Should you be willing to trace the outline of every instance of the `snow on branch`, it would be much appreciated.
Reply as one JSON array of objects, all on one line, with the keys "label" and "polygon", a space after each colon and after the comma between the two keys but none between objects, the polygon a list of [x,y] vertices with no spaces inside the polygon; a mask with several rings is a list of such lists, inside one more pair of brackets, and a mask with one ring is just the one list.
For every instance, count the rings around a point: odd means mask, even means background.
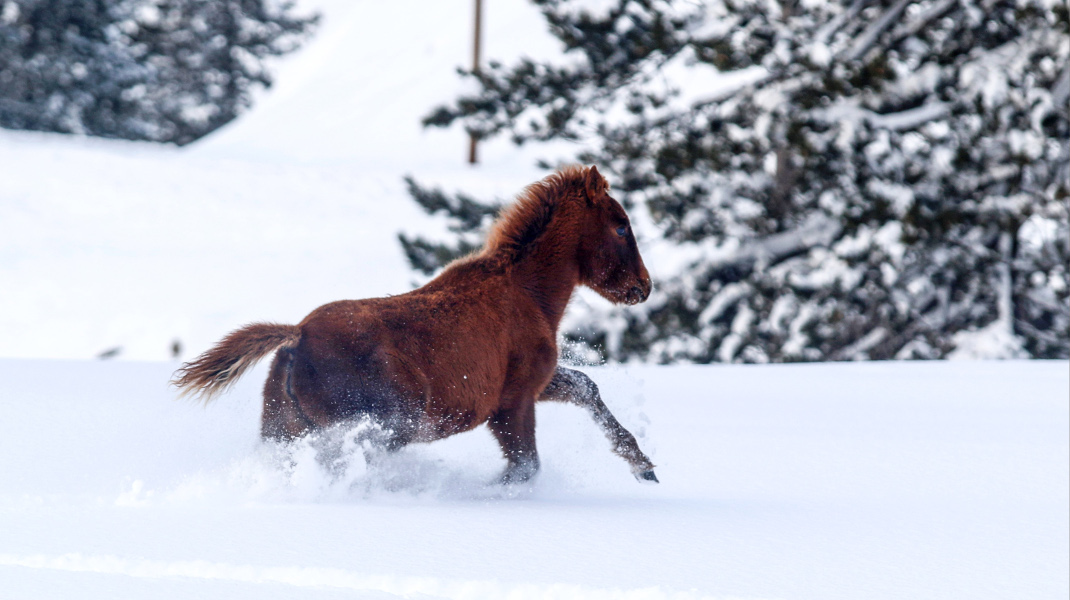
[{"label": "snow on branch", "polygon": [[895,113],[881,114],[855,106],[841,106],[812,112],[812,116],[823,122],[865,121],[874,128],[901,131],[914,129],[926,123],[945,117],[950,113],[951,105],[946,102],[932,102],[915,108]]},{"label": "snow on branch", "polygon": [[899,0],[896,4],[891,7],[882,17],[869,26],[863,33],[852,48],[845,54],[844,59],[848,61],[853,61],[858,59],[875,44],[877,39],[900,15],[906,7],[915,0]]},{"label": "snow on branch", "polygon": [[869,0],[855,0],[848,9],[848,10],[838,15],[817,31],[814,39],[814,43],[819,44],[826,44],[829,38],[841,28],[842,28],[847,21],[853,18],[868,4]]},{"label": "snow on branch", "polygon": [[1057,109],[1066,114],[1068,111],[1068,99],[1070,99],[1070,64],[1067,64],[1063,69],[1052,91],[1052,100]]},{"label": "snow on branch", "polygon": [[793,230],[743,242],[735,253],[714,263],[715,269],[730,266],[751,266],[756,264],[771,265],[815,247],[828,245],[839,236],[843,226],[838,221],[822,215],[814,215],[799,227]]},{"label": "snow on branch", "polygon": [[917,34],[923,29],[932,21],[944,15],[958,4],[959,0],[940,0],[931,6],[915,19],[908,23],[903,24],[894,30],[891,36],[891,43],[895,43],[903,39]]},{"label": "snow on branch", "polygon": [[934,102],[911,109],[895,113],[885,114],[869,113],[866,118],[873,127],[899,131],[914,129],[924,124],[942,118],[950,113],[950,104],[945,102]]}]

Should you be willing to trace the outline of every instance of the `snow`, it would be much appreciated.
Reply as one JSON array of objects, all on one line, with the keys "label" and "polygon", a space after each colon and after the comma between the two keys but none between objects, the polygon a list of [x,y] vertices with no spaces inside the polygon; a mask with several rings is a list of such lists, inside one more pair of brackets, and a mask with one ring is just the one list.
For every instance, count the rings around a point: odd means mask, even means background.
[{"label": "snow", "polygon": [[[462,130],[424,130],[419,122],[431,109],[454,98],[461,84],[454,69],[470,61],[471,2],[466,0],[427,3],[320,0],[302,3],[302,10],[322,10],[322,28],[302,51],[276,65],[276,86],[259,97],[253,109],[234,123],[186,148],[0,130],[0,345],[0,357],[91,358],[110,348],[121,347],[120,359],[159,360],[169,357],[173,340],[180,339],[188,359],[233,328],[254,320],[298,321],[312,309],[328,301],[399,293],[411,289],[416,276],[405,262],[397,232],[434,233],[442,226],[424,215],[407,194],[403,178],[412,174],[423,184],[467,191],[482,198],[509,199],[546,172],[535,167],[535,157],[556,158],[550,149],[517,149],[504,139],[481,144],[478,170],[466,165],[467,137]],[[509,62],[522,53],[544,58],[560,53],[533,6],[520,2],[485,9],[485,57]]]},{"label": "snow", "polygon": [[[301,5],[324,10],[322,29],[303,51],[277,65],[277,85],[237,122],[185,149],[0,130],[0,501],[0,597],[5,599],[96,598],[822,598],[1061,598],[1070,593],[1068,375],[1066,361],[591,368],[607,403],[658,465],[659,486],[639,486],[585,413],[571,406],[540,405],[538,439],[544,469],[531,485],[507,489],[490,484],[505,463],[486,429],[370,458],[340,432],[281,448],[263,446],[257,436],[263,364],[209,407],[178,401],[167,383],[178,362],[163,362],[177,338],[187,359],[237,326],[256,319],[295,322],[324,301],[405,292],[416,277],[405,263],[395,234],[439,231],[406,195],[402,176],[487,198],[508,199],[542,174],[533,158],[573,155],[568,147],[515,148],[503,140],[480,144],[481,166],[463,165],[467,141],[460,129],[424,131],[418,119],[462,88],[453,68],[469,61],[470,1],[428,3],[321,0]],[[485,3],[485,50],[491,59],[560,54],[530,3]],[[658,257],[650,267],[705,258],[760,260],[839,230],[833,221],[816,221],[782,236]],[[679,101],[696,102],[766,76],[758,67],[729,80],[711,70],[688,82]],[[818,314],[779,303],[770,327],[798,342]],[[934,105],[886,116],[844,109],[837,117],[918,121],[944,109]],[[1002,322],[957,340],[982,355],[1006,328]],[[872,236],[880,247],[902,254],[898,230],[883,229]],[[117,362],[84,360],[121,346]],[[1049,223],[1038,216],[1029,231],[1047,236]],[[732,326],[741,329],[754,314],[739,311]]]},{"label": "snow", "polygon": [[22,360],[0,359],[0,396],[6,400],[0,431],[0,586],[8,598],[348,598],[1060,598],[1068,593],[1070,458],[1067,363],[1035,361],[588,368],[611,408],[656,462],[660,486],[639,485],[586,414],[575,406],[538,406],[538,441],[544,469],[530,486],[507,489],[489,484],[505,463],[485,428],[366,462],[361,452],[343,453],[344,465],[320,466],[311,443],[284,452],[261,446],[256,435],[263,364],[221,399],[206,407],[176,400],[166,384],[175,363]]},{"label": "snow", "polygon": [[[953,337],[955,348],[949,355],[949,359],[1004,359],[1027,358],[1028,354],[1024,350],[1022,341],[1014,332],[1012,324],[1013,308],[1011,297],[1011,273],[1007,258],[996,267],[999,278],[998,303],[998,317],[985,327],[957,332]],[[999,243],[1000,254],[1005,257],[1010,255],[1011,238],[1009,233],[1001,233]]]},{"label": "snow", "polygon": [[855,60],[861,57],[876,43],[877,37],[894,23],[902,12],[913,0],[900,0],[885,12],[879,19],[875,21],[860,35],[858,39],[844,57],[848,60]]},{"label": "snow", "polygon": [[954,360],[977,360],[1019,358],[1026,355],[1020,338],[1016,336],[1011,332],[1007,322],[1003,319],[996,319],[986,326],[973,330],[966,330],[958,332],[952,336],[955,348],[947,358]]},{"label": "snow", "polygon": [[950,104],[942,102],[934,102],[911,109],[889,114],[878,114],[849,103],[843,103],[832,108],[813,111],[816,117],[831,122],[843,120],[858,121],[866,121],[874,128],[896,131],[913,129],[921,125],[946,116],[950,111]]},{"label": "snow", "polygon": [[675,110],[686,110],[694,106],[708,103],[726,97],[738,89],[758,83],[768,76],[767,71],[760,67],[754,67],[734,72],[722,73],[710,65],[698,62],[692,47],[688,46],[659,68],[656,77],[668,89],[677,90],[677,94],[671,97],[664,112]]}]

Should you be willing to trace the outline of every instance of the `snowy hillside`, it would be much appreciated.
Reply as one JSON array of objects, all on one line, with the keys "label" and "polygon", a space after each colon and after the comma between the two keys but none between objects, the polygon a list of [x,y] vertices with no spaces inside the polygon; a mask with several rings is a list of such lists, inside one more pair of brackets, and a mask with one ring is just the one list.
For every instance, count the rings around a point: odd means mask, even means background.
[{"label": "snowy hillside", "polygon": [[608,403],[653,457],[662,484],[638,485],[582,410],[557,404],[538,407],[538,437],[544,470],[529,488],[509,490],[487,485],[505,464],[485,428],[429,445],[416,445],[368,466],[358,452],[329,474],[306,445],[281,454],[257,442],[258,392],[265,370],[260,368],[209,408],[176,401],[166,385],[173,363],[2,360],[0,364],[0,474],[0,596],[7,599],[94,598],[795,598],[832,599],[1065,598],[1068,592],[1070,551],[1068,371],[1062,362],[916,363],[591,369]]},{"label": "snowy hillside", "polygon": [[[0,357],[89,358],[110,348],[123,347],[119,358],[167,359],[174,338],[183,342],[187,359],[236,326],[254,320],[296,321],[325,301],[407,292],[414,278],[397,243],[396,233],[436,227],[405,193],[403,176],[417,173],[424,181],[510,198],[544,173],[533,167],[534,156],[501,141],[481,146],[482,163],[476,171],[466,164],[467,139],[462,131],[423,131],[419,118],[459,90],[455,68],[470,61],[471,6],[469,0],[389,2],[318,0],[301,4],[324,13],[322,27],[306,48],[277,66],[276,86],[237,122],[183,150],[162,146],[0,130]],[[495,4],[486,11],[486,55],[490,58],[553,52],[552,39],[536,26],[534,9],[525,2]]]}]

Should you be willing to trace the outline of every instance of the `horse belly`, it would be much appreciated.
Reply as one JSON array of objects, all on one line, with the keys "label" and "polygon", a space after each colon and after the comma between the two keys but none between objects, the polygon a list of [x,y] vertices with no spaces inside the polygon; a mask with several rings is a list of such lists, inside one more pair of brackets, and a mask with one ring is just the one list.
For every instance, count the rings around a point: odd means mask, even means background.
[{"label": "horse belly", "polygon": [[446,389],[435,392],[426,401],[419,428],[421,441],[430,441],[440,439],[475,428],[487,421],[497,408],[500,392],[492,392],[491,389],[476,385],[467,385],[463,373],[459,383],[452,383],[442,387]]},{"label": "horse belly", "polygon": [[442,438],[472,429],[486,422],[498,409],[506,375],[508,358],[504,341],[497,330],[472,326],[468,319],[460,318],[456,315],[440,314],[435,332],[428,336],[399,336],[393,340],[394,347],[405,357],[404,363],[415,372],[413,379],[420,381],[424,390],[421,407],[420,438],[428,441]]}]

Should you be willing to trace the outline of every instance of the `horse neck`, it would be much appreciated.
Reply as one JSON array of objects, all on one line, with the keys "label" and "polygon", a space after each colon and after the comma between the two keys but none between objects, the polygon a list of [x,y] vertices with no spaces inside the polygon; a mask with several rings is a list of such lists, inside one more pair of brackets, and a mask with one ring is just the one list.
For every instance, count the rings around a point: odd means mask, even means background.
[{"label": "horse neck", "polygon": [[513,266],[512,270],[515,283],[527,292],[556,331],[575,287],[579,284],[579,264],[577,258],[578,239],[574,236],[564,235],[555,235],[557,227],[551,224],[551,228],[531,250]]}]

